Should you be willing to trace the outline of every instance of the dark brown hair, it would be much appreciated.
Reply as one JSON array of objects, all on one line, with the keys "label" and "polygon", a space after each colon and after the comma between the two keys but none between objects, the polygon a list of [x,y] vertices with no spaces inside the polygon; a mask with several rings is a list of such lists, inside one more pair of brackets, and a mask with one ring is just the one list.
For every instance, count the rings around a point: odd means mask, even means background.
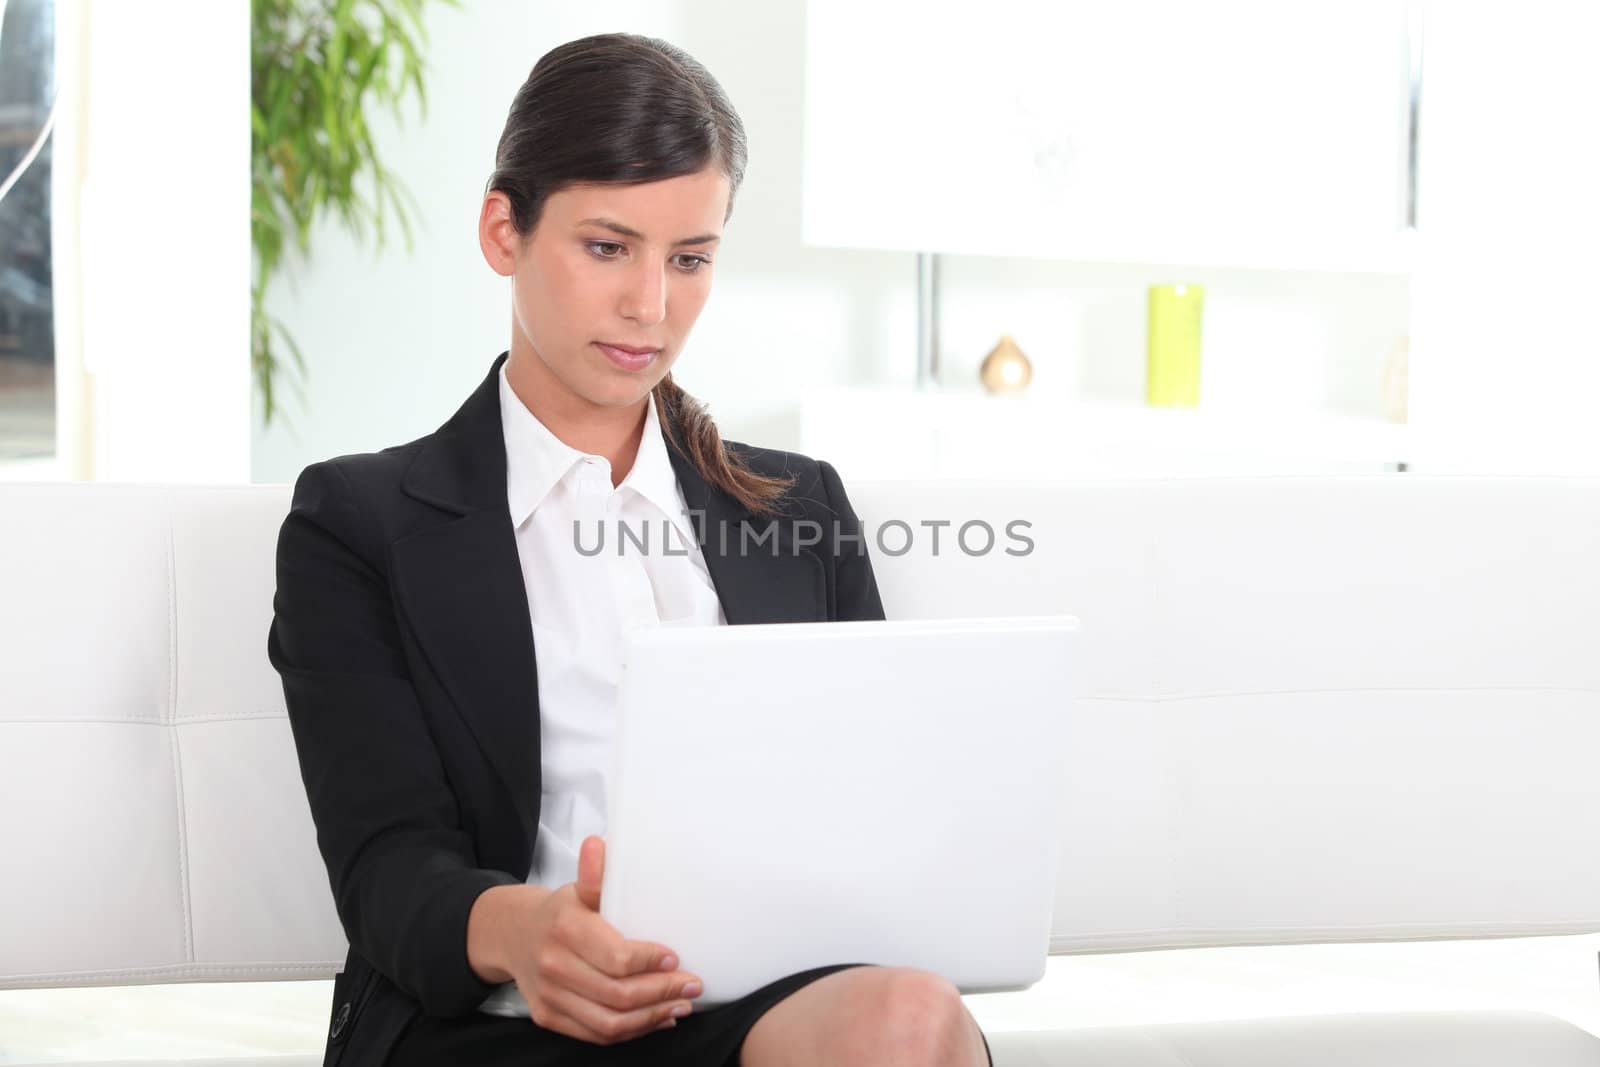
[{"label": "dark brown hair", "polygon": [[[553,193],[574,183],[642,183],[693,174],[712,164],[730,181],[729,214],[746,165],[746,139],[741,121],[720,85],[693,57],[666,41],[632,34],[614,33],[587,37],[562,44],[540,58],[515,97],[497,147],[495,168],[487,187],[507,194],[516,231],[526,239],[539,221],[545,201]],[[674,383],[669,372],[652,391],[667,440],[709,482],[758,515],[767,513],[794,480],[768,477],[749,469],[725,446],[704,405]]]}]

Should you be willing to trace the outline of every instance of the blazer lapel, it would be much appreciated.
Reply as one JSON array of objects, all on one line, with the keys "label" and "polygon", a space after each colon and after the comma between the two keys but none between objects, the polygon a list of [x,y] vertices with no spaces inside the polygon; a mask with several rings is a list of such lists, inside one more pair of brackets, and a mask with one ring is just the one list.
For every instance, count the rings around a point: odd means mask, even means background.
[{"label": "blazer lapel", "polygon": [[498,372],[504,353],[485,379],[450,420],[428,438],[402,480],[403,492],[451,514],[447,519],[404,536],[390,547],[391,569],[399,603],[427,659],[464,721],[515,799],[528,842],[537,831],[541,763],[536,666],[529,606],[507,500],[505,448],[499,409]]}]

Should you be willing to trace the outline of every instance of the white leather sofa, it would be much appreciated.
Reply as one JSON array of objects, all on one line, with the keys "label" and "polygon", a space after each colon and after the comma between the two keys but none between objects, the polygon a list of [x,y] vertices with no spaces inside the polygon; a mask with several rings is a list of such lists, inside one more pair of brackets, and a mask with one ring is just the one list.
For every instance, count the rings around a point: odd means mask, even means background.
[{"label": "white leather sofa", "polygon": [[[1587,935],[1600,930],[1600,479],[1375,475],[1018,483],[854,483],[851,498],[868,526],[884,601],[892,618],[1069,612],[1082,621],[1067,773],[1060,786],[1067,827],[1050,951],[1066,955],[1182,948]],[[298,773],[279,680],[265,659],[277,528],[288,508],[289,486],[189,487],[0,484],[0,833],[5,843],[0,988],[331,978],[346,953]],[[1508,996],[1504,1010],[1374,1011],[989,1033],[998,1064],[1126,1067],[1600,1065],[1600,1036]],[[995,550],[970,556],[955,541],[958,526],[981,519],[999,534]],[[1034,545],[1023,557],[1005,553],[1013,520]],[[1600,997],[1590,956],[1585,995]],[[315,1064],[312,1055],[260,1063]]]}]

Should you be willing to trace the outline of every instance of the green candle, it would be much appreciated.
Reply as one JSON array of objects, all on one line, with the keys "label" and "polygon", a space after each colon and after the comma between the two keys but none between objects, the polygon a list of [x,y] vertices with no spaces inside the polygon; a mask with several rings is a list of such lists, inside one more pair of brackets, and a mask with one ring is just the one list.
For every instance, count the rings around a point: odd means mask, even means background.
[{"label": "green candle", "polygon": [[1194,407],[1199,405],[1202,313],[1204,301],[1204,286],[1177,283],[1150,287],[1148,297],[1146,398],[1149,406]]}]

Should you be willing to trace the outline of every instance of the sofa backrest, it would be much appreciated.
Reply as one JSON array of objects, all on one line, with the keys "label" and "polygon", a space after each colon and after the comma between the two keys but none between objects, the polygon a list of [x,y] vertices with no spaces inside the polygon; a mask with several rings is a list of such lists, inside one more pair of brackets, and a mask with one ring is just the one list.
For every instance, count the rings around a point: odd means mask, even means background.
[{"label": "sofa backrest", "polygon": [[[1600,744],[1600,667],[1591,615],[1600,598],[1600,480],[1377,475],[1016,483],[859,483],[851,486],[891,618],[1071,613],[1081,620],[1061,798],[1066,827],[1052,941],[1055,952],[1278,942],[1502,936],[1600,931],[1600,787],[1591,765]],[[346,948],[315,842],[277,676],[265,658],[277,531],[289,505],[289,486],[0,485],[0,770],[6,877],[0,879],[0,987],[330,976]]]},{"label": "sofa backrest", "polygon": [[[1589,932],[1600,923],[1600,775],[1594,771],[1600,728],[1600,478],[1371,475],[1078,481],[1052,484],[859,484],[851,497],[866,524],[951,520],[936,557],[923,528],[904,557],[874,557],[887,612],[906,617],[1069,612],[1082,621],[1062,801],[1066,824],[1052,938],[1054,952],[1299,942],[1432,939]],[[1029,556],[951,552],[948,532],[977,519],[1000,531],[1013,519],[1031,522]],[[899,549],[904,531],[890,525],[884,548]]]}]

